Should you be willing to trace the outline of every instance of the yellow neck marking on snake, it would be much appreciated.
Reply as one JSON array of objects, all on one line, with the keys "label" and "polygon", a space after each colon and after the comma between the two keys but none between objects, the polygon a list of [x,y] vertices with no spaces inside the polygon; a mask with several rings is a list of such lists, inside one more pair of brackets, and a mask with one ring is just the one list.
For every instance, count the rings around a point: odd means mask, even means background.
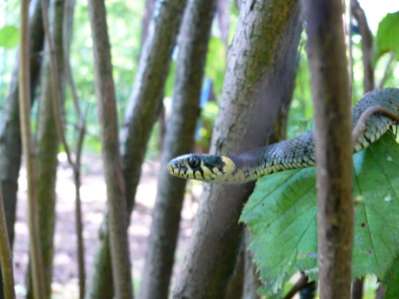
[{"label": "yellow neck marking on snake", "polygon": [[236,166],[232,159],[226,156],[221,156],[221,158],[224,164],[223,168],[223,172],[226,174],[233,174],[236,170]]}]

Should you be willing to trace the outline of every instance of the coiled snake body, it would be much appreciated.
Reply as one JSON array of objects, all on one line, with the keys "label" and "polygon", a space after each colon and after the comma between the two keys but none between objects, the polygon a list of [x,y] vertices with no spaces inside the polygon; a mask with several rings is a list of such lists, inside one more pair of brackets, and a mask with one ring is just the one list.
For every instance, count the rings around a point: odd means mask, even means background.
[{"label": "coiled snake body", "polygon": [[[284,170],[314,166],[315,162],[315,144],[312,130],[291,139],[272,144],[261,148],[235,155],[186,154],[170,161],[168,165],[169,174],[186,179],[193,179],[212,182],[241,183],[255,180],[262,176]],[[377,140],[385,133],[398,125],[399,119],[399,89],[391,88],[367,93],[352,110],[352,137],[354,153],[364,149]]]}]

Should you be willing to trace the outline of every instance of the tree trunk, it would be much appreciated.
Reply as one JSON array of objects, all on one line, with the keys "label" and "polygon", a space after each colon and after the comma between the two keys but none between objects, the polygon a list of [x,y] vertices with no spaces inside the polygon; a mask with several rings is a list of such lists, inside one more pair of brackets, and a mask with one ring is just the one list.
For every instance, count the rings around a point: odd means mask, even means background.
[{"label": "tree trunk", "polygon": [[315,119],[316,123],[315,133],[316,145],[318,205],[318,250],[320,293],[320,299],[331,299],[336,298],[345,299],[351,297],[351,265],[353,234],[353,218],[354,210],[352,198],[352,174],[351,101],[349,93],[349,79],[347,69],[347,61],[342,20],[342,1],[311,0],[303,2],[307,19],[307,27],[309,46],[309,59],[311,67],[313,98],[316,115]]},{"label": "tree trunk", "polygon": [[186,181],[170,176],[167,170],[167,163],[172,158],[190,151],[193,146],[195,128],[199,114],[199,100],[211,26],[216,5],[215,0],[190,0],[186,10],[179,41],[179,54],[178,54],[172,113],[167,127],[161,166],[159,177],[156,201],[150,233],[149,247],[143,273],[140,294],[140,299],[168,298],[169,283],[174,261],[174,256],[179,229],[180,217],[185,191]]},{"label": "tree trunk", "polygon": [[[52,84],[49,60],[49,48],[46,46],[46,54],[43,68],[44,72],[42,79],[42,98],[40,104],[38,126],[36,154],[36,164],[37,178],[36,187],[39,218],[41,251],[43,256],[43,264],[45,275],[45,298],[51,298],[51,291],[54,238],[55,220],[56,182],[58,161],[57,157],[59,146],[59,140],[56,128],[54,110],[52,106],[53,98],[53,88]],[[59,68],[60,88],[62,88],[61,94],[64,94],[63,55],[63,28],[64,16],[63,1],[51,1],[52,19],[50,22],[51,30],[56,46],[56,52]],[[27,290],[27,298],[33,298],[32,284],[30,280]],[[29,270],[30,276],[33,274]]]},{"label": "tree trunk", "polygon": [[[214,129],[211,153],[236,153],[264,145],[274,126],[280,112],[286,110],[291,98],[294,81],[294,72],[290,71],[297,61],[297,47],[300,33],[299,16],[299,7],[297,1],[262,0],[242,2],[236,34],[230,49],[220,111]],[[242,185],[224,185],[212,184],[208,185],[201,202],[194,226],[194,232],[181,275],[173,292],[174,298],[223,298],[227,281],[234,265],[241,228],[237,223],[243,205],[253,188],[254,183]]]},{"label": "tree trunk", "polygon": [[[123,174],[126,185],[126,195],[127,205],[129,216],[133,208],[135,195],[141,172],[141,167],[153,124],[158,117],[163,97],[163,91],[168,71],[171,56],[179,29],[186,0],[166,0],[157,2],[158,7],[153,11],[157,12],[152,17],[152,29],[149,33],[140,59],[139,68],[128,107],[124,127],[122,133],[122,158]],[[112,298],[113,290],[111,283],[112,279],[110,263],[105,252],[97,252],[93,277],[101,281],[108,282],[102,285],[92,278],[88,299],[107,299]],[[108,231],[105,227],[101,240],[99,250],[109,251],[108,246]]]},{"label": "tree trunk", "polygon": [[112,67],[110,47],[107,25],[105,3],[104,1],[89,1],[89,11],[93,42],[96,88],[96,96],[98,100],[99,120],[101,127],[103,160],[107,193],[109,216],[109,221],[108,223],[113,280],[115,289],[115,299],[129,299],[133,297],[130,260],[129,255],[129,247],[127,233],[127,225],[126,190],[122,172],[121,159],[119,151],[119,143],[118,124],[114,83],[112,75]]}]

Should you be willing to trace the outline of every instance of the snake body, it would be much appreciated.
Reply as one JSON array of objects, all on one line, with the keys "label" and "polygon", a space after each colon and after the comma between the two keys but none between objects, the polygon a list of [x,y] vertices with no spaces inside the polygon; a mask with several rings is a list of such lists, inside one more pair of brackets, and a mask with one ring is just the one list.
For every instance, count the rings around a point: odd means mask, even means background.
[{"label": "snake body", "polygon": [[[315,165],[315,149],[314,132],[310,130],[294,138],[276,143],[257,149],[234,155],[187,154],[176,158],[168,162],[168,170],[171,175],[187,179],[193,179],[211,182],[242,183],[254,180],[268,174],[290,169],[310,167]],[[352,125],[353,153],[357,152],[369,146],[387,132],[397,126],[399,118],[399,89],[389,88],[366,93],[352,110]]]}]

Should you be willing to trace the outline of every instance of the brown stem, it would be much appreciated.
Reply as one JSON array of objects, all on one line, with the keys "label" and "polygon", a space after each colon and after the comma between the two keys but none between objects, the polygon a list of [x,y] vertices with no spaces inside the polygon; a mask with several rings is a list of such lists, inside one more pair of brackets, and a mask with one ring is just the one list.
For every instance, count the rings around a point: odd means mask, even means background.
[{"label": "brown stem", "polygon": [[53,101],[52,105],[57,132],[64,148],[67,158],[68,163],[73,171],[75,190],[75,214],[77,241],[79,284],[79,298],[84,298],[85,288],[85,271],[84,252],[83,225],[81,205],[81,197],[80,193],[81,177],[80,171],[81,167],[81,159],[82,149],[86,131],[85,118],[82,114],[80,106],[80,101],[74,80],[72,74],[69,56],[69,48],[67,39],[64,40],[64,57],[66,78],[70,86],[74,106],[79,122],[79,133],[74,162],[69,145],[66,139],[64,127],[64,118],[62,108],[62,96],[60,92],[60,81],[58,69],[58,63],[55,51],[55,47],[53,38],[50,33],[48,17],[48,5],[47,0],[41,0],[43,20],[43,25],[46,38],[49,49],[50,63],[50,69],[52,84]]},{"label": "brown stem", "polygon": [[123,177],[122,170],[121,159],[119,149],[119,139],[115,87],[112,73],[111,50],[107,25],[107,16],[106,12],[105,1],[89,1],[89,13],[93,43],[96,94],[98,105],[99,118],[101,126],[102,140],[102,151],[106,185],[107,189],[107,197],[109,213],[109,235],[111,258],[113,281],[116,299],[131,299],[133,296],[127,229],[126,185]]},{"label": "brown stem", "polygon": [[43,26],[47,43],[49,50],[50,72],[51,88],[53,101],[52,104],[53,111],[56,129],[66,154],[69,164],[72,165],[74,164],[72,158],[68,143],[67,143],[64,130],[64,117],[61,105],[62,103],[62,98],[60,84],[59,68],[56,53],[53,37],[50,33],[49,27],[48,4],[48,0],[41,0],[42,12]]},{"label": "brown stem", "polygon": [[2,192],[0,192],[0,256],[1,270],[3,282],[3,292],[6,299],[15,299],[14,282],[13,268],[12,261],[12,255],[11,251],[9,238],[6,221],[6,216],[4,208],[4,204]]},{"label": "brown stem", "polygon": [[23,153],[26,163],[27,180],[28,190],[28,213],[30,244],[30,251],[32,264],[34,299],[40,299],[44,298],[44,284],[43,259],[40,248],[38,212],[35,189],[35,182],[34,155],[31,137],[30,110],[31,110],[30,89],[29,50],[29,37],[28,16],[29,0],[23,0],[21,3],[21,39],[20,46],[19,99],[21,136],[23,148]]},{"label": "brown stem", "polygon": [[361,37],[362,55],[363,64],[364,72],[363,84],[365,92],[375,89],[375,82],[373,60],[373,36],[368,24],[366,16],[364,11],[361,7],[357,0],[351,0],[351,7],[352,13],[358,24]]}]

